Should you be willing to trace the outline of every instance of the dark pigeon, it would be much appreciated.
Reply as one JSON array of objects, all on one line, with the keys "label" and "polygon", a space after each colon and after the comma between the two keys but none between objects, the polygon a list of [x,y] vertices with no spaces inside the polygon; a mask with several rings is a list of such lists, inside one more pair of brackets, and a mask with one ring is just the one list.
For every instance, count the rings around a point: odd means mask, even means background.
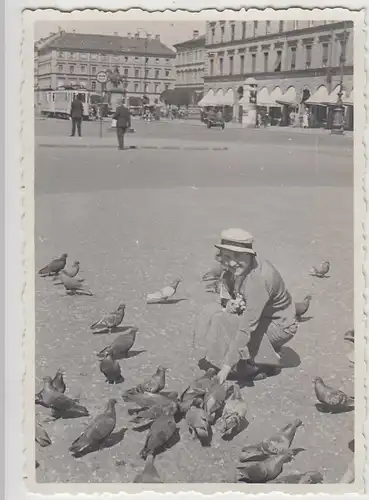
[{"label": "dark pigeon", "polygon": [[54,259],[48,264],[40,270],[37,272],[42,276],[47,276],[58,275],[61,270],[66,266],[66,262],[68,255],[67,253],[63,253],[59,258],[55,259]]},{"label": "dark pigeon", "polygon": [[115,338],[111,345],[107,346],[98,353],[98,357],[103,357],[108,350],[114,359],[119,359],[126,358],[130,349],[131,349],[134,344],[138,330],[139,329],[135,327],[131,327],[127,333],[122,334]]},{"label": "dark pigeon", "polygon": [[140,456],[144,459],[146,459],[148,455],[155,455],[158,450],[159,449],[166,444],[168,440],[172,437],[176,430],[176,424],[174,420],[173,416],[165,416],[163,415],[154,421],[148,433],[144,447],[140,452]]},{"label": "dark pigeon", "polygon": [[115,384],[120,383],[124,381],[124,379],[121,373],[121,368],[119,362],[112,357],[111,352],[107,351],[104,357],[100,362],[100,370],[105,376],[107,381],[111,384]]}]

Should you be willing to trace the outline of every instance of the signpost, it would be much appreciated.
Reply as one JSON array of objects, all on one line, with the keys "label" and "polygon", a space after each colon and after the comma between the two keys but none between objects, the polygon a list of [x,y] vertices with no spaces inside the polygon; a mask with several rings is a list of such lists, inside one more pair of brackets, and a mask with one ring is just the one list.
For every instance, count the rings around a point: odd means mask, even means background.
[{"label": "signpost", "polygon": [[100,114],[100,138],[102,138],[102,113],[103,105],[102,107],[103,96],[103,92],[108,79],[107,73],[103,71],[101,71],[97,73],[96,77],[97,81],[101,84],[101,95]]}]

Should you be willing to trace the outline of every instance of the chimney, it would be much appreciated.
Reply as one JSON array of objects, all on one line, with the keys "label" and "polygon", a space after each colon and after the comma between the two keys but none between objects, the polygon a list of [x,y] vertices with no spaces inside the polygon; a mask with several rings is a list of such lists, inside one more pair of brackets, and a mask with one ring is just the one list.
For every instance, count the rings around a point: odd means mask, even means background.
[{"label": "chimney", "polygon": [[160,34],[156,34],[155,37],[156,40],[160,41]]},{"label": "chimney", "polygon": [[193,37],[194,39],[198,38],[199,34],[199,30],[194,30],[193,33]]}]

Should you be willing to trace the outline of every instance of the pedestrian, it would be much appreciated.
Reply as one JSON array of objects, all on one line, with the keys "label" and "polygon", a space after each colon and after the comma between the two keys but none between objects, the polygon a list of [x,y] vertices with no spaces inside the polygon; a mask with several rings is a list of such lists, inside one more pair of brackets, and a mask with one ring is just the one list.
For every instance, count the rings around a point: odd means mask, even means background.
[{"label": "pedestrian", "polygon": [[309,126],[309,114],[308,110],[304,110],[306,111],[304,112],[302,122],[303,128],[308,128]]},{"label": "pedestrian", "polygon": [[81,96],[79,93],[77,96],[75,95],[71,105],[70,115],[72,120],[72,128],[71,137],[75,136],[76,126],[77,128],[78,135],[80,138],[82,134],[81,131],[81,124],[83,116],[83,105],[81,100]]},{"label": "pedestrian", "polygon": [[194,343],[198,351],[199,367],[203,369],[212,366],[220,370],[219,375],[222,383],[231,371],[243,378],[261,379],[279,372],[281,364],[280,348],[294,337],[298,329],[295,314],[295,307],[291,297],[279,272],[269,261],[259,261],[253,248],[253,236],[242,229],[229,229],[222,232],[220,243],[214,246],[220,251],[220,260],[223,271],[220,287],[220,302],[205,307],[200,316],[194,332]]},{"label": "pedestrian", "polygon": [[124,147],[124,136],[127,130],[131,125],[131,117],[129,109],[125,105],[125,101],[126,100],[122,99],[120,104],[117,108],[113,116],[113,119],[116,120],[116,130],[118,142],[118,149],[123,151]]}]

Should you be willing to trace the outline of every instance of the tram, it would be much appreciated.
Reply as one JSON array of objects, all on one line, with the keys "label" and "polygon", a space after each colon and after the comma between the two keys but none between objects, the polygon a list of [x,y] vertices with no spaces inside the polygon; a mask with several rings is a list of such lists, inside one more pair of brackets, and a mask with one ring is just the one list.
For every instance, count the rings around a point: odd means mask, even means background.
[{"label": "tram", "polygon": [[38,92],[38,105],[41,115],[52,117],[69,119],[70,115],[71,103],[75,96],[79,95],[83,105],[83,120],[89,120],[91,113],[91,109],[94,99],[95,94],[85,89],[58,89],[56,90],[42,90]]}]

